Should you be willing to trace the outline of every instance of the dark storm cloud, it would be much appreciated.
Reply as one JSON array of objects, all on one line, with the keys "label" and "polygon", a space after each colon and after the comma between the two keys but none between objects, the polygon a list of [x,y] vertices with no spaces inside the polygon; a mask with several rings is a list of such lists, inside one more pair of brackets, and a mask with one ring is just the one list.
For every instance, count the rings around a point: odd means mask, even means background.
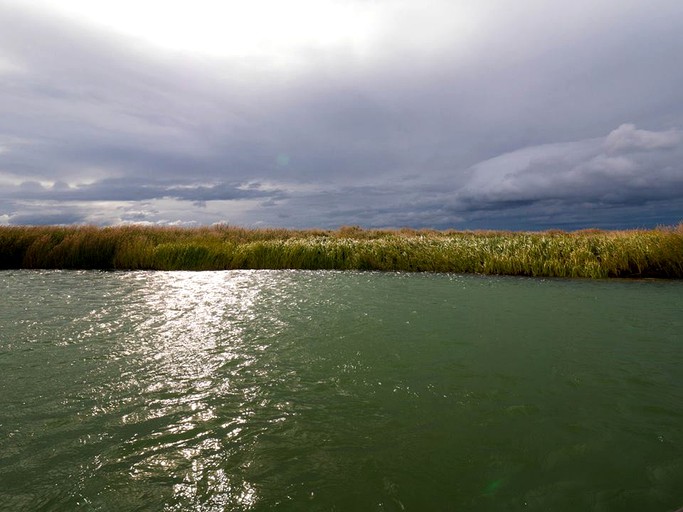
[{"label": "dark storm cloud", "polygon": [[415,177],[379,186],[348,186],[290,199],[288,208],[280,208],[279,213],[284,221],[301,223],[298,211],[323,211],[318,218],[321,225],[333,225],[335,219],[345,218],[347,223],[374,226],[465,227],[518,229],[524,222],[528,228],[563,227],[567,228],[648,226],[678,222],[683,204],[683,131],[674,129],[658,132],[639,129],[630,124],[623,124],[603,137],[556,144],[547,144],[516,150],[476,164],[461,174],[470,177],[457,185],[447,180],[440,184],[425,183],[421,177]]},{"label": "dark storm cloud", "polygon": [[127,179],[105,179],[92,184],[72,187],[62,182],[57,182],[49,187],[42,186],[39,182],[31,181],[23,182],[15,187],[6,187],[2,195],[18,200],[85,201],[143,201],[153,199],[171,198],[186,201],[199,201],[232,200],[260,198],[280,199],[286,197],[280,190],[261,190],[257,184],[247,187],[240,184],[223,183],[211,185],[180,185],[173,183],[165,185],[138,178]]},{"label": "dark storm cloud", "polygon": [[[448,32],[417,25],[406,16],[387,28],[365,61],[342,49],[309,53],[306,67],[291,73],[248,62],[221,62],[157,52],[71,22],[0,3],[0,222],[18,223],[52,219],[56,222],[188,221],[205,222],[227,220],[250,224],[327,227],[336,225],[535,228],[554,224],[620,226],[678,222],[683,217],[682,194],[683,66],[679,66],[683,16],[679,2],[602,1],[559,6],[540,2],[483,2],[479,28],[462,41]],[[433,42],[429,48],[409,45],[407,34]],[[443,2],[443,20],[458,13]]]},{"label": "dark storm cloud", "polygon": [[49,225],[72,224],[84,223],[86,217],[84,215],[73,212],[65,213],[56,213],[44,212],[42,213],[37,213],[19,214],[11,217],[8,224],[15,225]]}]

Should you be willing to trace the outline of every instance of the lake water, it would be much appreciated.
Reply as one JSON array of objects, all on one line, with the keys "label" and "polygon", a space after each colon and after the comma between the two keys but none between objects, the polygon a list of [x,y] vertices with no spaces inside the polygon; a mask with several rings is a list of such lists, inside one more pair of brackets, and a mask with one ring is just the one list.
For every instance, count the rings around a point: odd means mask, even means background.
[{"label": "lake water", "polygon": [[60,272],[0,271],[0,511],[221,511],[225,510],[402,511],[523,511],[668,511],[683,506],[683,282],[552,280],[454,275],[287,271],[169,272]]}]

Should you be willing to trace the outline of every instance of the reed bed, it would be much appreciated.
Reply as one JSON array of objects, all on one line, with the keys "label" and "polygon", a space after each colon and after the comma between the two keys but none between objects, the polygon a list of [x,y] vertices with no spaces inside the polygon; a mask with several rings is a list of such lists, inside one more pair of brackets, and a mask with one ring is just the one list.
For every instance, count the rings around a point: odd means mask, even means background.
[{"label": "reed bed", "polygon": [[683,278],[683,222],[677,226],[645,230],[613,231],[587,230],[581,231],[513,232],[491,231],[467,232],[404,229],[398,230],[366,230],[356,227],[343,227],[337,230],[248,229],[224,225],[198,228],[148,227],[134,225],[114,227],[47,227],[9,226],[0,227],[0,268],[138,270],[299,269],[339,269],[446,272],[555,277],[584,277],[588,278],[637,277]]}]

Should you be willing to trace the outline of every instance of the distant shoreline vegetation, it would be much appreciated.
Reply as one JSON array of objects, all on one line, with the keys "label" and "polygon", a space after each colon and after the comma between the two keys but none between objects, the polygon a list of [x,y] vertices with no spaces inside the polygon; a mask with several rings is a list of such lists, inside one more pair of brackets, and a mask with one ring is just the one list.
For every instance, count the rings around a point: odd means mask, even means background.
[{"label": "distant shoreline vegetation", "polygon": [[677,226],[645,230],[610,231],[588,230],[569,232],[554,230],[543,232],[475,231],[444,231],[405,229],[387,230],[367,230],[356,227],[343,227],[337,230],[248,229],[226,225],[193,228],[151,227],[132,225],[114,227],[0,226],[0,269],[196,270],[251,269],[323,269],[469,273],[549,277],[585,277],[589,278],[636,277],[683,278],[683,222]]}]

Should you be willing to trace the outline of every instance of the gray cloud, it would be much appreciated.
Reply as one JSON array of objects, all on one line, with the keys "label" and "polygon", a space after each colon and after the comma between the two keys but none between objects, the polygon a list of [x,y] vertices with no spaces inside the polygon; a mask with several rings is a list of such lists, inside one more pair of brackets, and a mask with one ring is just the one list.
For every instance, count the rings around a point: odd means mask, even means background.
[{"label": "gray cloud", "polygon": [[262,190],[258,184],[245,185],[233,183],[222,183],[209,185],[183,184],[174,183],[162,184],[154,181],[137,178],[119,179],[106,179],[90,184],[72,187],[63,182],[56,182],[48,188],[36,181],[25,181],[14,187],[6,187],[3,194],[6,197],[23,200],[80,201],[141,201],[166,198],[189,201],[235,200],[257,198],[265,198],[276,199],[286,197],[280,190]]},{"label": "gray cloud", "polygon": [[522,201],[560,200],[607,204],[621,204],[670,199],[683,196],[683,169],[680,164],[683,156],[683,132],[679,130],[655,131],[639,130],[630,124],[624,124],[609,133],[606,137],[559,144],[544,145],[517,150],[477,164],[472,171],[472,178],[458,193],[458,199],[467,205],[504,203]]},{"label": "gray cloud", "polygon": [[[367,55],[361,57],[348,48],[308,49],[299,56],[302,65],[291,73],[254,62],[211,60],[157,51],[72,22],[0,2],[0,222],[237,222],[249,225],[318,226],[357,224],[370,226],[499,227],[526,229],[553,225],[620,227],[679,222],[682,214],[683,67],[676,65],[683,42],[681,9],[677,1],[581,1],[562,6],[533,1],[509,3],[490,0],[472,9],[476,27],[461,37],[453,31],[458,2],[433,2],[431,15],[420,16],[417,2],[391,13]],[[374,9],[393,9],[380,2]]]}]

